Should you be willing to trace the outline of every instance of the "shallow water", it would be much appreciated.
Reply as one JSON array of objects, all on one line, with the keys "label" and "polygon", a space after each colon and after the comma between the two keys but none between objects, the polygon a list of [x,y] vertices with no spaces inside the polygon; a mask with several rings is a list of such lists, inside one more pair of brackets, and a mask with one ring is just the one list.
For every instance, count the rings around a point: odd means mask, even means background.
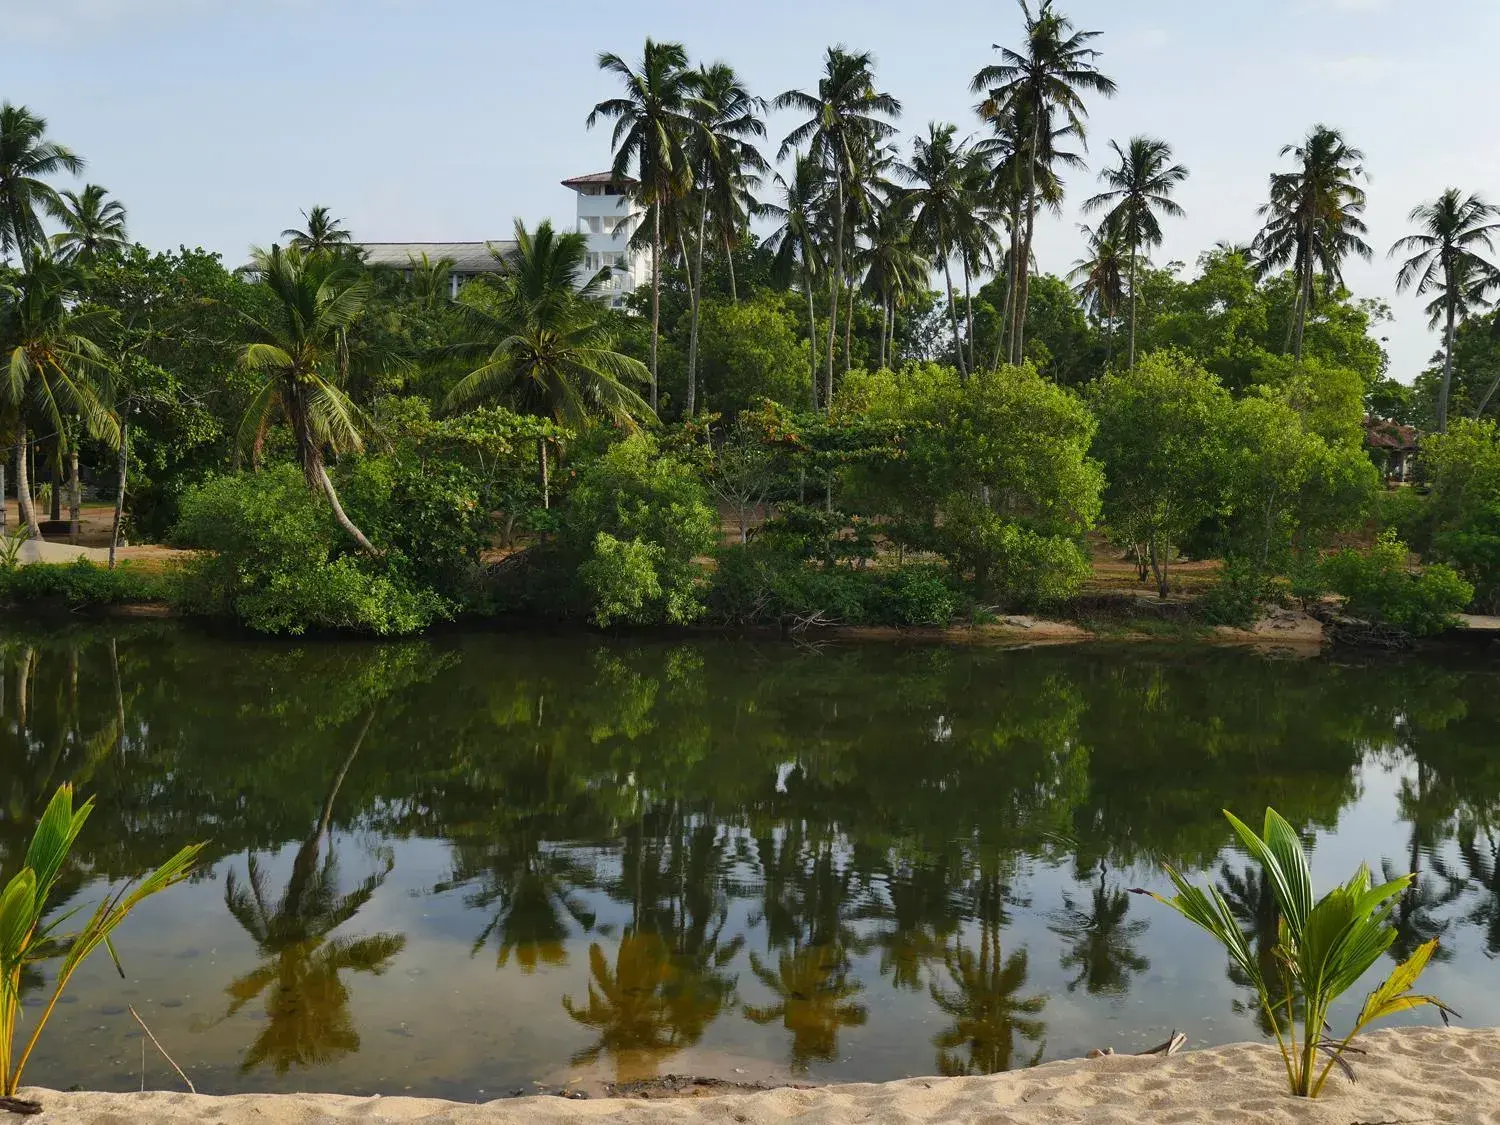
[{"label": "shallow water", "polygon": [[[1259,1036],[1249,997],[1210,940],[1129,887],[1166,888],[1165,863],[1216,880],[1253,934],[1266,930],[1265,894],[1231,846],[1221,807],[1257,818],[1269,802],[1306,830],[1320,879],[1345,878],[1359,862],[1422,874],[1399,914],[1402,949],[1438,935],[1444,948],[1427,984],[1474,1024],[1500,1024],[1500,737],[1500,661],[1278,660],[1235,651],[1104,646],[1002,651],[880,647],[815,651],[751,642],[659,643],[469,634],[403,645],[248,643],[170,626],[25,629],[0,627],[0,872],[14,870],[35,816],[59,782],[70,779],[99,802],[63,888],[76,907],[191,841],[208,841],[199,876],[145,905],[118,934],[126,980],[101,957],[76,978],[26,1076],[36,1084],[134,1090],[142,1080],[142,1041],[131,1005],[204,1092],[299,1089],[486,1099],[543,1084],[694,1072],[741,1079],[880,1080],[913,1074],[990,1072],[1106,1046],[1139,1050],[1182,1028],[1195,1046]],[[146,1051],[146,1084],[177,1085],[164,1061]],[[46,966],[28,985],[32,1014],[51,975]]]}]

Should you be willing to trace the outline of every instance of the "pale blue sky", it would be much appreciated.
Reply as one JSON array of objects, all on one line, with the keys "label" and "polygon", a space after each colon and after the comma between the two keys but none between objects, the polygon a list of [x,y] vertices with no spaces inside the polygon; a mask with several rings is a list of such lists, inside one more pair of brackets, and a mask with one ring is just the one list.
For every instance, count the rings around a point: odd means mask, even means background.
[{"label": "pale blue sky", "polygon": [[[128,204],[133,236],[153,246],[204,245],[237,264],[251,243],[267,243],[312,203],[326,203],[366,240],[504,238],[514,216],[571,218],[573,197],[557,181],[608,166],[608,133],[582,126],[593,103],[614,90],[593,64],[600,49],[636,56],[645,35],[684,41],[695,59],[726,58],[763,96],[813,84],[823,48],[836,41],[876,52],[882,84],[905,103],[904,130],[911,134],[935,117],[973,126],[968,78],[991,58],[991,42],[1016,40],[1019,14],[1009,0],[758,0],[753,5],[691,0],[545,0],[0,0],[5,55],[0,97],[28,104],[89,161],[88,174]],[[1398,323],[1387,326],[1395,374],[1409,382],[1436,346],[1415,299],[1395,297],[1385,249],[1404,232],[1409,209],[1450,184],[1500,197],[1500,150],[1489,122],[1500,87],[1487,55],[1500,39],[1500,3],[1485,0],[1063,0],[1080,26],[1101,30],[1102,65],[1120,84],[1115,100],[1093,102],[1090,148],[1097,163],[1109,139],[1146,131],[1168,139],[1194,174],[1180,195],[1189,218],[1171,224],[1159,260],[1191,258],[1218,239],[1248,240],[1278,150],[1320,120],[1341,128],[1369,154],[1370,225],[1378,259],[1347,271],[1356,293],[1393,300]],[[1079,254],[1076,203],[1092,191],[1092,176],[1074,177],[1069,211],[1038,236],[1043,268],[1064,271]],[[793,122],[777,115],[770,124],[776,141]]]}]

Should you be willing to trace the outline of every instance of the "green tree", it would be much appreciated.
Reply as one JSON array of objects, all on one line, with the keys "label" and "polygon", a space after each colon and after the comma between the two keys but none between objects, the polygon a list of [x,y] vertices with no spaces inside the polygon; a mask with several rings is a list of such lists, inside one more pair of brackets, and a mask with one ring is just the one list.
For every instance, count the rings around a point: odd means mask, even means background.
[{"label": "green tree", "polygon": [[128,245],[125,208],[118,200],[110,199],[103,187],[89,183],[80,194],[65,190],[61,195],[62,208],[57,217],[64,229],[52,238],[53,250],[63,261],[92,266],[103,254],[123,251]]},{"label": "green tree", "polygon": [[61,219],[65,204],[54,189],[44,179],[64,171],[78,176],[85,164],[70,148],[46,139],[47,121],[26,109],[6,101],[0,104],[0,253],[16,252],[23,268],[29,268],[45,240],[41,224],[42,214]]},{"label": "green tree", "polygon": [[1303,337],[1313,300],[1314,273],[1321,272],[1327,293],[1342,282],[1342,265],[1351,253],[1367,259],[1373,254],[1363,237],[1368,231],[1362,219],[1366,196],[1358,181],[1363,178],[1363,151],[1350,147],[1340,132],[1319,124],[1301,145],[1287,145],[1280,155],[1293,157],[1295,169],[1270,176],[1270,200],[1258,211],[1267,221],[1255,241],[1254,251],[1262,271],[1291,266],[1297,283],[1295,310],[1287,341],[1298,359],[1303,355]]},{"label": "green tree", "polygon": [[633,69],[621,56],[607,52],[599,54],[598,67],[623,82],[624,95],[598,103],[586,119],[589,129],[601,120],[613,120],[614,178],[624,183],[634,170],[637,197],[651,211],[652,307],[649,408],[656,411],[662,258],[664,253],[663,211],[693,187],[693,170],[684,144],[695,126],[690,112],[695,103],[693,74],[688,69],[686,52],[681,44],[656,42],[647,37],[639,69]]},{"label": "green tree", "polygon": [[1231,399],[1218,380],[1185,355],[1172,352],[1149,353],[1132,372],[1111,372],[1096,385],[1094,405],[1099,426],[1093,454],[1103,462],[1107,483],[1104,493],[1105,518],[1113,531],[1150,558],[1160,598],[1167,598],[1170,563],[1174,549],[1192,529],[1218,510],[1222,498],[1224,437]]},{"label": "green tree", "polygon": [[817,161],[800,153],[795,154],[793,174],[789,180],[776,172],[774,182],[781,197],[780,202],[766,202],[761,209],[763,215],[780,221],[765,243],[774,253],[772,275],[782,284],[787,284],[798,274],[807,303],[811,383],[811,408],[818,408],[818,357],[814,279],[825,266],[820,249],[822,242],[820,225],[826,191],[826,180]]},{"label": "green tree", "polygon": [[339,525],[369,555],[378,552],[345,512],[325,465],[325,455],[362,450],[369,419],[344,391],[349,361],[349,332],[364,314],[370,293],[370,280],[341,259],[330,254],[273,246],[270,251],[257,251],[253,260],[260,284],[268,295],[269,315],[241,314],[247,340],[240,358],[241,367],[260,382],[239,428],[239,445],[257,459],[273,422],[283,417],[291,431],[298,461],[309,489],[323,493]]},{"label": "green tree", "polygon": [[912,186],[903,193],[902,206],[909,211],[914,230],[921,243],[942,264],[954,347],[961,375],[967,378],[970,368],[958,322],[958,307],[951,272],[951,260],[977,203],[970,178],[966,174],[968,156],[966,147],[956,140],[956,125],[933,122],[929,126],[928,136],[915,138],[911,163],[897,165],[899,172]]},{"label": "green tree", "polygon": [[920,251],[911,226],[899,207],[888,206],[878,209],[868,230],[869,246],[864,256],[865,274],[864,288],[867,295],[879,300],[882,311],[882,332],[878,366],[887,367],[896,364],[895,341],[897,312],[913,293],[925,292],[931,267],[930,260]]},{"label": "green tree", "polygon": [[1444,324],[1444,369],[1438,395],[1436,415],[1438,432],[1447,431],[1456,329],[1461,320],[1488,303],[1489,294],[1500,286],[1500,274],[1493,263],[1481,255],[1481,248],[1493,252],[1495,235],[1500,229],[1500,210],[1476,194],[1465,196],[1459,189],[1449,187],[1435,202],[1420,204],[1408,218],[1420,230],[1399,240],[1390,250],[1391,257],[1409,253],[1397,276],[1397,291],[1415,288],[1417,295],[1434,295],[1427,308],[1432,328]]},{"label": "green tree", "polygon": [[1086,91],[1112,97],[1116,84],[1097,68],[1098,51],[1089,45],[1100,33],[1076,30],[1071,20],[1053,7],[1053,0],[1040,0],[1034,13],[1028,0],[1022,0],[1025,42],[1020,50],[999,46],[1000,61],[980,70],[971,81],[971,92],[985,95],[979,109],[982,117],[1017,130],[1022,206],[1019,241],[1012,245],[1015,275],[1012,323],[1010,327],[1011,363],[1020,364],[1023,355],[1031,260],[1036,216],[1047,180],[1052,179],[1051,168],[1056,157],[1055,140],[1066,134],[1085,140]]},{"label": "green tree", "polygon": [[16,458],[17,492],[21,516],[33,538],[40,539],[41,533],[30,491],[28,425],[34,420],[62,436],[71,433],[71,419],[80,418],[89,434],[112,445],[119,442],[119,422],[107,405],[105,387],[109,371],[108,357],[101,346],[113,318],[109,310],[79,306],[78,297],[83,281],[77,270],[43,256],[33,256],[29,270],[19,276],[0,305],[0,415],[8,415],[16,426]]},{"label": "green tree", "polygon": [[[1112,362],[1115,324],[1124,305],[1126,272],[1134,270],[1133,253],[1127,253],[1127,244],[1117,220],[1108,214],[1096,229],[1081,228],[1088,234],[1088,247],[1086,256],[1076,261],[1069,277],[1075,284],[1075,290],[1085,309],[1092,313],[1096,322],[1104,328],[1106,339],[1106,366]],[[1133,305],[1137,287],[1132,280],[1131,291]]]},{"label": "green tree", "polygon": [[851,52],[842,47],[827,48],[823,71],[815,93],[792,89],[781,94],[772,102],[776,110],[793,110],[810,116],[791,131],[782,142],[778,160],[806,145],[808,157],[824,170],[832,187],[832,252],[827,257],[830,318],[823,399],[825,408],[831,406],[833,395],[834,360],[838,318],[834,315],[844,283],[847,201],[865,151],[893,135],[897,128],[887,119],[899,116],[902,104],[892,96],[875,88],[874,57],[870,52]]},{"label": "green tree", "polygon": [[1137,262],[1141,253],[1161,244],[1163,237],[1159,216],[1180,217],[1186,213],[1170,196],[1189,176],[1187,167],[1172,162],[1172,148],[1164,140],[1136,135],[1123,150],[1117,142],[1110,142],[1119,164],[1099,174],[1107,189],[1084,203],[1085,211],[1107,210],[1104,228],[1118,235],[1129,252],[1130,327],[1129,366],[1133,369],[1136,359]]},{"label": "green tree", "polygon": [[703,341],[699,360],[706,385],[705,404],[709,412],[732,417],[763,399],[784,403],[807,403],[809,396],[809,344],[798,339],[797,318],[791,306],[793,296],[762,291],[737,303],[715,300],[705,300],[702,311]]},{"label": "green tree", "polygon": [[281,237],[288,241],[288,245],[296,248],[306,254],[321,252],[335,253],[348,251],[352,245],[352,235],[343,225],[342,220],[333,217],[328,207],[321,205],[316,205],[303,213],[305,224],[303,228],[289,228],[281,231]]}]

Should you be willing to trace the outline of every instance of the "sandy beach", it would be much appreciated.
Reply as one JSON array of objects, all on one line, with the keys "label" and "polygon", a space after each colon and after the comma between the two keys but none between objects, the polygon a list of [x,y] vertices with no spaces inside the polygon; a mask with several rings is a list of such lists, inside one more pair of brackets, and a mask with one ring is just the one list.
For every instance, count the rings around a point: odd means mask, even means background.
[{"label": "sandy beach", "polygon": [[46,1106],[38,1122],[68,1125],[175,1125],[180,1122],[214,1122],[224,1125],[313,1125],[320,1122],[421,1123],[428,1125],[776,1125],[795,1121],[823,1125],[1056,1125],[1062,1123],[1134,1125],[1298,1123],[1302,1125],[1394,1125],[1459,1122],[1500,1125],[1500,1030],[1405,1029],[1375,1033],[1362,1042],[1369,1054],[1357,1060],[1356,1084],[1337,1076],[1316,1103],[1288,1097],[1279,1056],[1267,1045],[1241,1045],[1185,1053],[1172,1058],[1119,1056],[1063,1062],[989,1078],[922,1079],[672,1101],[517,1099],[474,1105],[410,1098],[355,1098],[331,1095],[249,1095],[215,1098],[178,1093],[112,1094],[29,1091]]}]

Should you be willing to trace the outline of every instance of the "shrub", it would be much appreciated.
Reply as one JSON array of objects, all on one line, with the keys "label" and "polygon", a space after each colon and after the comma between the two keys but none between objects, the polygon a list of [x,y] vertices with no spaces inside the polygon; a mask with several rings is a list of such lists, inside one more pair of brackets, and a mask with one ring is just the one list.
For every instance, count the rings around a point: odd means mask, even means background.
[{"label": "shrub", "polygon": [[[699,594],[704,579],[696,559],[711,552],[719,538],[719,520],[694,469],[674,457],[662,454],[653,438],[640,433],[617,443],[584,470],[560,519],[559,539],[565,561],[572,561],[592,617],[601,624],[619,617],[637,624],[690,622],[703,612]],[[621,587],[628,575],[644,583],[638,594],[626,594]]]},{"label": "shrub", "polygon": [[1500,612],[1500,500],[1468,513],[1462,523],[1440,532],[1434,537],[1433,552],[1435,557],[1448,561],[1475,587],[1474,601],[1476,608],[1487,613]]},{"label": "shrub", "polygon": [[161,600],[170,596],[172,585],[169,577],[145,571],[126,562],[113,571],[82,558],[67,564],[36,563],[10,568],[0,567],[0,601],[18,603],[60,601],[74,608],[98,605]]},{"label": "shrub", "polygon": [[296,635],[310,628],[351,630],[386,635],[416,632],[451,612],[451,605],[436,592],[383,561],[343,554],[345,539],[322,502],[309,492],[297,467],[282,465],[262,472],[212,478],[184,496],[174,542],[201,550],[185,567],[179,594],[183,608],[191,612],[232,617],[258,632]]},{"label": "shrub", "polygon": [[1450,1009],[1434,998],[1410,992],[1439,944],[1435,939],[1422,945],[1367,996],[1348,1035],[1339,1040],[1330,1035],[1328,1019],[1333,1003],[1380,960],[1398,936],[1392,917],[1399,899],[1415,878],[1409,874],[1375,887],[1369,869],[1363,864],[1351,879],[1314,902],[1309,862],[1295,829],[1273,809],[1266,809],[1262,836],[1233,816],[1225,813],[1247,851],[1262,868],[1280,919],[1271,963],[1280,967],[1276,980],[1268,980],[1264,965],[1217,887],[1202,891],[1170,867],[1167,871],[1178,893],[1171,898],[1151,895],[1217,938],[1257,993],[1262,1011],[1272,1027],[1284,1061],[1291,1094],[1317,1098],[1332,1071],[1357,1036],[1376,1020],[1424,1006],[1435,1007],[1446,1021]]},{"label": "shrub", "polygon": [[1347,549],[1325,560],[1323,570],[1330,589],[1344,599],[1345,611],[1372,624],[1387,625],[1417,637],[1443,632],[1456,624],[1454,615],[1464,609],[1474,597],[1474,588],[1446,564],[1435,564],[1417,572],[1407,567],[1408,548],[1391,532],[1384,532],[1367,554]]},{"label": "shrub", "polygon": [[1264,573],[1249,559],[1242,556],[1231,556],[1225,559],[1218,581],[1202,600],[1201,606],[1204,617],[1209,623],[1244,628],[1251,626],[1256,619],[1260,602],[1268,592],[1270,585]]},{"label": "shrub", "polygon": [[790,619],[820,618],[832,625],[947,626],[958,612],[958,599],[938,566],[912,566],[894,570],[811,567],[799,558],[772,549],[761,543],[720,550],[707,599],[710,618],[727,625],[775,624]]}]

